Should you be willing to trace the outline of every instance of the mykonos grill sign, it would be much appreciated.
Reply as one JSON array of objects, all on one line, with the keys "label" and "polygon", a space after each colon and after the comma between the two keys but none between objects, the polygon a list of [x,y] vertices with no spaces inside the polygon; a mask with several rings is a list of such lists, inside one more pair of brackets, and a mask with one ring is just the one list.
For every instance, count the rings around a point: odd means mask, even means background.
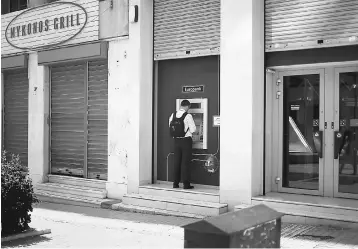
[{"label": "mykonos grill sign", "polygon": [[26,50],[33,50],[62,44],[72,39],[82,32],[82,30],[86,27],[88,15],[85,9],[81,5],[70,2],[56,2],[28,9],[21,13],[11,20],[6,29],[5,34],[5,38],[10,45],[16,48]]}]

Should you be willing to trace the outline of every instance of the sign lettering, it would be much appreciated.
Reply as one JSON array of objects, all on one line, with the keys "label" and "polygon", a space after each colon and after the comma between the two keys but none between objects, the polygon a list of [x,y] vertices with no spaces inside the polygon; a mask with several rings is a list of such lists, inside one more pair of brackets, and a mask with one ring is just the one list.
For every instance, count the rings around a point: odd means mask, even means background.
[{"label": "sign lettering", "polygon": [[[5,33],[5,37],[8,43],[12,46],[19,49],[35,49],[58,45],[66,42],[78,35],[85,27],[87,23],[87,12],[81,5],[71,2],[56,2],[48,4],[27,9],[11,20],[6,29]],[[39,40],[42,41],[39,45]]]},{"label": "sign lettering", "polygon": [[182,88],[182,92],[185,93],[203,93],[204,91],[204,86],[202,85],[198,85],[200,86],[183,86]]}]

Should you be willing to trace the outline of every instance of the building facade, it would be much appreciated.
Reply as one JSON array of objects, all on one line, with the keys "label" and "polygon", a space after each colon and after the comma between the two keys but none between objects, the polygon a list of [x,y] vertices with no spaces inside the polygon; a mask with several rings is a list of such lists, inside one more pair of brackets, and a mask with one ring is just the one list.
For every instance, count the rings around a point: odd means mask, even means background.
[{"label": "building facade", "polygon": [[9,151],[20,154],[23,162],[27,164],[34,183],[43,183],[55,175],[104,183],[107,197],[113,199],[139,198],[145,187],[158,187],[172,181],[172,142],[168,132],[168,118],[179,106],[180,100],[189,98],[197,130],[193,137],[192,181],[200,189],[210,189],[215,192],[215,202],[226,205],[224,210],[231,210],[253,204],[265,203],[284,211],[294,207],[293,215],[309,216],[307,207],[330,208],[338,206],[350,211],[341,220],[358,213],[358,186],[356,134],[356,86],[358,82],[358,2],[346,0],[289,1],[269,0],[232,0],[182,1],[148,0],[88,1],[74,0],[66,4],[62,2],[29,1],[30,8],[2,15],[2,61],[3,147]]}]

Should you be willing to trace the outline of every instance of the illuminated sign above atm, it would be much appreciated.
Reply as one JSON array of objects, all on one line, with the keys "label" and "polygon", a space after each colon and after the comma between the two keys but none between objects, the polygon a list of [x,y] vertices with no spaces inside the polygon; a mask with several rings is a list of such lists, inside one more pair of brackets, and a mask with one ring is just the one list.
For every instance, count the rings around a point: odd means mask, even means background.
[{"label": "illuminated sign above atm", "polygon": [[182,89],[182,93],[203,93],[204,91],[204,85],[199,85],[197,86],[183,86]]}]

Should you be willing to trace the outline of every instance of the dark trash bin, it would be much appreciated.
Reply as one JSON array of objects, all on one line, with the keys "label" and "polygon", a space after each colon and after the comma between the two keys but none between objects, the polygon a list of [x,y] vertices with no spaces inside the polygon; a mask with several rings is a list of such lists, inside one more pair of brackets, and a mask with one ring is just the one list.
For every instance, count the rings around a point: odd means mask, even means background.
[{"label": "dark trash bin", "polygon": [[236,211],[223,214],[215,217],[211,217],[183,226],[184,230],[184,247],[187,248],[280,248],[281,224],[281,218],[283,214],[272,209],[264,205],[259,205],[243,209]]}]

